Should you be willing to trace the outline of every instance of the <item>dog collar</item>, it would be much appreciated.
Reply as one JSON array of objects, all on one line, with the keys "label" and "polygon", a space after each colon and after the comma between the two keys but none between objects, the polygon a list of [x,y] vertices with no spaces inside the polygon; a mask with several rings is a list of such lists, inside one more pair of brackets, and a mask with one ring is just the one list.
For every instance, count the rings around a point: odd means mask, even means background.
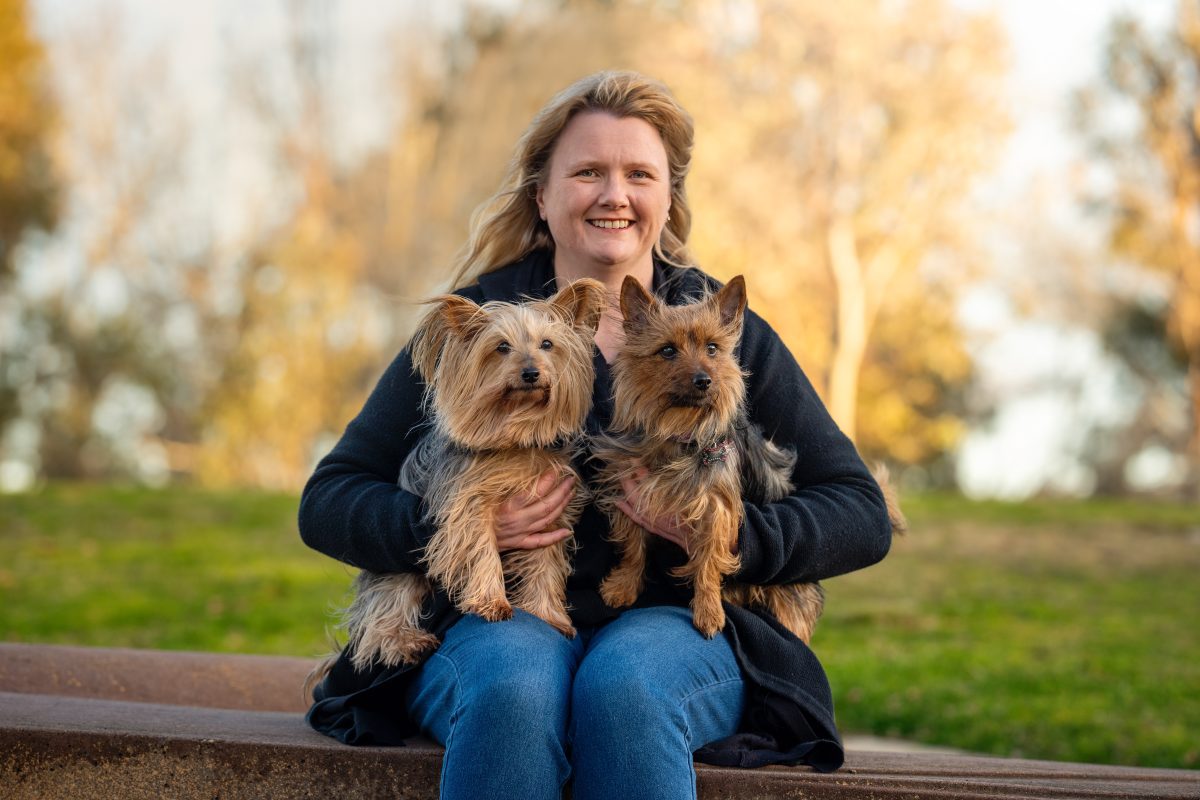
[{"label": "dog collar", "polygon": [[718,462],[726,462],[735,445],[730,438],[726,438],[700,450],[700,457],[703,465],[708,466]]}]

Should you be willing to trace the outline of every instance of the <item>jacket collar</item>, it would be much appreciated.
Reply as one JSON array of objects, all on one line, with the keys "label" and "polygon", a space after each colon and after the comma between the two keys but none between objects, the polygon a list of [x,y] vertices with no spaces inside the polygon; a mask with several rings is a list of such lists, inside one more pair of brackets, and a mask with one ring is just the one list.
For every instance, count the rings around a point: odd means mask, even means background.
[{"label": "jacket collar", "polygon": [[[552,251],[540,249],[531,252],[519,261],[479,277],[478,282],[484,300],[512,301],[522,297],[547,298],[556,291]],[[717,288],[717,283],[695,268],[680,269],[656,260],[654,264],[653,291],[669,304],[674,305],[689,301]]]},{"label": "jacket collar", "polygon": [[552,255],[550,251],[542,249],[533,251],[520,260],[497,270],[480,276],[478,282],[485,301],[513,301],[524,297],[545,298],[551,296],[556,289]]}]

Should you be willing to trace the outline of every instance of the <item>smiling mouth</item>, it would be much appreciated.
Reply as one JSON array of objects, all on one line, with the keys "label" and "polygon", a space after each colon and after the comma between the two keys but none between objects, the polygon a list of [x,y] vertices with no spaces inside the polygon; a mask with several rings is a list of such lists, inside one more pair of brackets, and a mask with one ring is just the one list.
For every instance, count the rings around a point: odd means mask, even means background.
[{"label": "smiling mouth", "polygon": [[594,227],[605,229],[628,229],[634,222],[630,220],[588,220],[588,223]]}]

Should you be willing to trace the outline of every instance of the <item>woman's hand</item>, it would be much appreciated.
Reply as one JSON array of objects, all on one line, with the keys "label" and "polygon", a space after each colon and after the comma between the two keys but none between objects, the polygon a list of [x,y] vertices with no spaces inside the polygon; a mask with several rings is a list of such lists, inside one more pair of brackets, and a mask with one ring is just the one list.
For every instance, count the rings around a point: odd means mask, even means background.
[{"label": "woman's hand", "polygon": [[[622,487],[626,498],[616,503],[618,508],[637,524],[649,532],[675,544],[690,556],[690,540],[691,530],[688,526],[680,524],[679,520],[666,516],[649,518],[637,513],[636,508],[640,483],[649,473],[644,467],[639,467],[631,478],[622,478]],[[731,553],[736,556],[738,552],[738,543],[736,539],[730,546]]]},{"label": "woman's hand", "polygon": [[495,532],[497,548],[502,552],[517,549],[534,549],[551,545],[564,539],[571,535],[571,530],[564,528],[547,530],[564,512],[574,491],[574,476],[569,475],[559,480],[555,471],[547,471],[539,479],[532,492],[513,495],[497,510],[495,517]]},{"label": "woman's hand", "polygon": [[623,478],[621,482],[625,497],[615,505],[634,522],[651,533],[672,542],[690,555],[689,542],[690,528],[680,524],[679,520],[666,516],[648,517],[638,513],[636,509],[639,497],[639,485],[649,473],[644,467],[639,467],[632,477]]}]

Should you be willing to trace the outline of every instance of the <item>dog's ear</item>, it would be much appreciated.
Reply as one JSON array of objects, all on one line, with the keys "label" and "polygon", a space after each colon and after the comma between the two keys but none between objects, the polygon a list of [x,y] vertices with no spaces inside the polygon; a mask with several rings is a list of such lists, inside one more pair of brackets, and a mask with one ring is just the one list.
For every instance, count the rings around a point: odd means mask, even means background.
[{"label": "dog's ear", "polygon": [[486,314],[477,304],[466,298],[456,295],[443,295],[429,300],[431,308],[424,317],[412,339],[410,346],[414,366],[427,383],[433,378],[438,359],[444,346],[451,336],[469,340],[486,325]]},{"label": "dog's ear", "polygon": [[444,295],[437,298],[432,302],[438,303],[437,309],[454,335],[464,339],[471,338],[485,327],[487,322],[487,315],[480,306],[469,299],[458,295]]},{"label": "dog's ear", "polygon": [[621,290],[620,305],[626,329],[642,327],[648,322],[651,310],[656,303],[655,299],[642,285],[639,280],[628,274],[624,279]]},{"label": "dog's ear", "polygon": [[747,304],[746,288],[743,276],[738,275],[725,284],[714,296],[712,300],[718,310],[722,325],[727,327],[732,326],[740,327]]},{"label": "dog's ear", "polygon": [[607,305],[606,291],[602,283],[593,279],[584,278],[571,283],[554,295],[549,302],[560,309],[564,313],[566,318],[573,326],[586,329],[593,333],[597,330],[601,316]]}]

